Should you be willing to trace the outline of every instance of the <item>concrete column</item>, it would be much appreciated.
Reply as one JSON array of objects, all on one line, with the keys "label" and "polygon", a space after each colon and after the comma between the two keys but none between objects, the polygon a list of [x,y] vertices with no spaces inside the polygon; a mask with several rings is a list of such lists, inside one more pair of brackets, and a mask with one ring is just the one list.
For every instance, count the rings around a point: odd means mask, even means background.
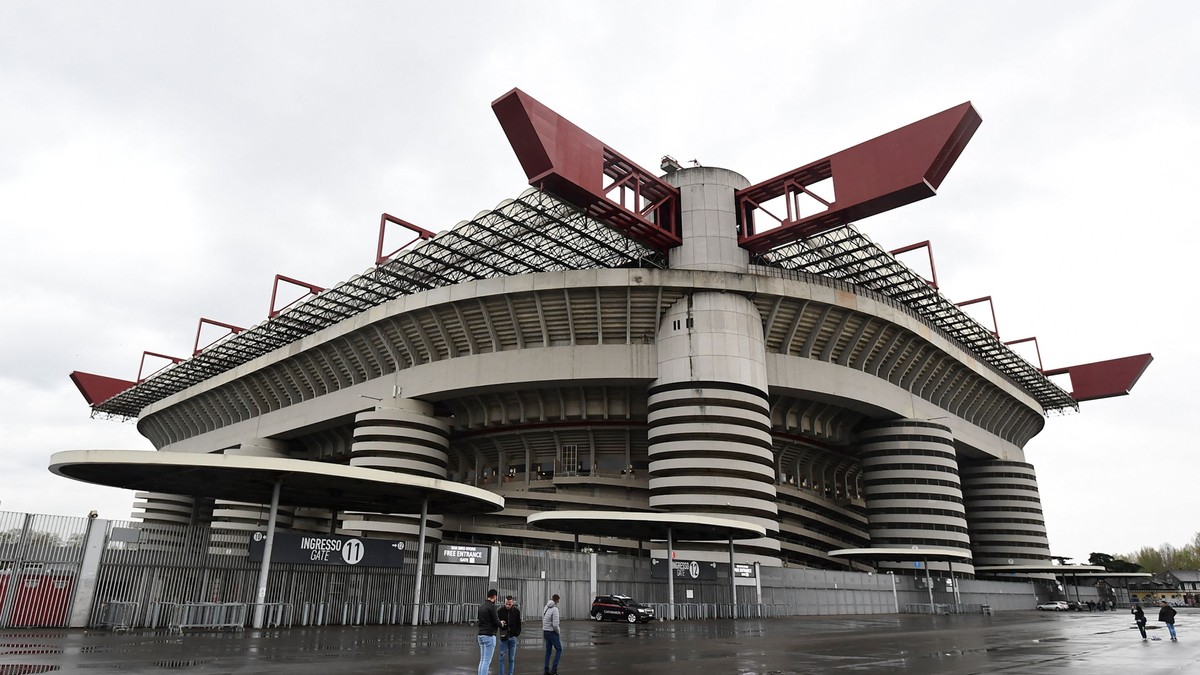
[{"label": "concrete column", "polygon": [[693,269],[743,273],[748,271],[749,252],[737,245],[735,190],[750,186],[749,181],[736,172],[714,167],[696,167],[676,171],[664,177],[667,182],[679,188],[681,196],[680,210],[683,244],[669,252],[669,264],[672,269]]},{"label": "concrete column", "polygon": [[965,512],[970,532],[974,562],[979,566],[1050,564],[1050,551],[1034,467],[1026,462],[1001,460],[965,462],[961,467]]},{"label": "concrete column", "polygon": [[[860,432],[862,478],[868,515],[868,528],[872,547],[909,548],[913,546],[970,550],[970,544],[957,459],[949,427],[926,420],[900,419],[874,425]],[[959,571],[974,574],[974,567],[960,562]],[[946,563],[933,563],[941,570],[947,570]]]},{"label": "concrete column", "polygon": [[[449,423],[435,416],[432,404],[415,399],[394,398],[382,401],[375,409],[359,413],[355,420],[354,438],[351,448],[350,465],[436,479],[446,479],[448,474]],[[383,514],[348,512],[343,515],[344,530],[369,537],[417,539],[421,525],[419,514]],[[434,542],[441,541],[442,516],[428,513],[425,523],[425,537]]]}]

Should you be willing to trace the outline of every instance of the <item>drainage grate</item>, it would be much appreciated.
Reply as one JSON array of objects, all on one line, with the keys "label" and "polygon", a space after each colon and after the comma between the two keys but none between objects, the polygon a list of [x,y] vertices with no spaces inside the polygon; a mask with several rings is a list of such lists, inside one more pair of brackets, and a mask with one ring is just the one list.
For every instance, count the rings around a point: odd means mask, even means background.
[{"label": "drainage grate", "polygon": [[0,654],[61,654],[63,649],[41,644],[15,643],[0,643]]},{"label": "drainage grate", "polygon": [[212,663],[211,659],[198,660],[200,659],[186,660],[181,659],[177,660],[166,660],[154,662],[154,665],[163,668],[186,668],[205,665]]},{"label": "drainage grate", "polygon": [[53,672],[60,670],[60,666],[46,665],[31,665],[9,664],[0,665],[0,675],[28,675]]}]

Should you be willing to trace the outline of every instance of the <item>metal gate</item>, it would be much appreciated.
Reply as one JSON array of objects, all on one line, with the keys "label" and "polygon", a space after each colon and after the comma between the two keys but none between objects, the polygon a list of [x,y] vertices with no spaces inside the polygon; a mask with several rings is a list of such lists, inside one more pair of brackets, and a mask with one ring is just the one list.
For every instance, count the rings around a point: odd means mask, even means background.
[{"label": "metal gate", "polygon": [[87,518],[0,512],[0,628],[25,627],[67,627],[83,554],[83,545],[93,521]]}]

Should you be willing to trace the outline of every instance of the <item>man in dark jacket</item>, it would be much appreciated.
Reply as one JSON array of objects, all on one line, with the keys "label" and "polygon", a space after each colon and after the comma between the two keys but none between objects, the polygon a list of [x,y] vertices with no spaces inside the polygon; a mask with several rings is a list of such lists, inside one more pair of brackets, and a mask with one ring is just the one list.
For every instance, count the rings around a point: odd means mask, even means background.
[{"label": "man in dark jacket", "polygon": [[503,606],[498,609],[498,614],[502,627],[498,639],[500,671],[500,675],[515,675],[515,657],[517,649],[517,639],[521,631],[521,612],[512,595],[507,595]]},{"label": "man in dark jacket", "polygon": [[1165,599],[1161,601],[1161,606],[1159,612],[1158,620],[1164,622],[1169,630],[1172,641],[1177,641],[1176,632],[1174,624],[1174,620],[1177,612]]},{"label": "man in dark jacket", "polygon": [[478,667],[478,675],[488,675],[491,660],[496,647],[496,634],[502,625],[495,602],[498,594],[495,589],[490,589],[487,593],[486,601],[480,605],[477,624],[478,628],[477,640],[480,648],[480,659]]}]

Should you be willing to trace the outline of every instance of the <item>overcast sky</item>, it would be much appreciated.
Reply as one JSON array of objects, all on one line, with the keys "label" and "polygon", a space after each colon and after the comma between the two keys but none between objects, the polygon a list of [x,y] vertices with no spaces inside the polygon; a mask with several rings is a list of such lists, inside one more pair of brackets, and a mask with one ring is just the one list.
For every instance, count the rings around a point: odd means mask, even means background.
[{"label": "overcast sky", "polygon": [[133,493],[58,479],[45,469],[53,451],[92,448],[151,449],[132,423],[96,420],[67,377],[73,369],[134,380],[142,350],[187,356],[200,316],[248,327],[265,319],[276,272],[328,287],[372,266],[379,214],[386,211],[432,230],[445,230],[527,187],[524,175],[490,109],[490,102],[513,87],[521,88],[648,169],[664,154],[736,170],[754,183],[970,99],[984,121],[935,198],[861,222],[859,227],[887,249],[931,239],[942,290],[952,302],[992,295],[1002,340],[1037,336],[1048,369],[1151,351],[1156,359],[1130,396],[1082,404],[1080,413],[1053,417],[1025,451],[1037,469],[1053,553],[1084,561],[1092,550],[1123,555],[1145,545],[1186,544],[1200,528],[1200,456],[1197,452],[1196,256],[1200,171],[1200,4],[1193,2],[613,2],[57,2],[3,0],[0,14],[0,510],[128,519]]}]

